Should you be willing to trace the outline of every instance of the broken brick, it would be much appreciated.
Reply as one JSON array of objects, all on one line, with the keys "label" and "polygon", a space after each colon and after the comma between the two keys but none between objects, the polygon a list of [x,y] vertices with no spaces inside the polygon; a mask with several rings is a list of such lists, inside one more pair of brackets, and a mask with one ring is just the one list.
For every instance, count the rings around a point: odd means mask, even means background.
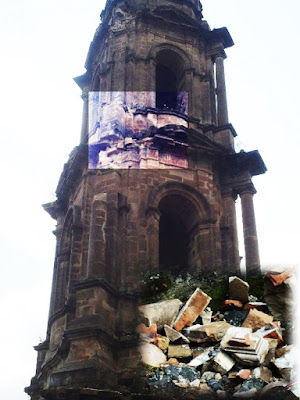
[{"label": "broken brick", "polygon": [[174,328],[178,331],[180,331],[186,326],[191,326],[197,318],[205,309],[209,303],[212,298],[206,294],[201,290],[197,288],[187,302],[182,308],[177,317],[174,324]]},{"label": "broken brick", "polygon": [[244,380],[250,379],[249,378],[251,375],[251,370],[249,369],[241,369],[237,374],[236,376]]}]

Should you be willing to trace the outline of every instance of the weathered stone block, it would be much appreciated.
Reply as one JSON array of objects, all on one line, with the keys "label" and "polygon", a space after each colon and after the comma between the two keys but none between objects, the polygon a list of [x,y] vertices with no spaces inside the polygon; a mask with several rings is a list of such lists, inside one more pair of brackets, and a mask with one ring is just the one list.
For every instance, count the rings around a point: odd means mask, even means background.
[{"label": "weathered stone block", "polygon": [[174,323],[174,328],[180,332],[185,326],[191,326],[197,318],[205,309],[210,302],[211,298],[201,290],[198,287],[181,310]]},{"label": "weathered stone block", "polygon": [[258,309],[251,309],[242,325],[244,327],[250,328],[254,331],[272,322],[273,320],[273,316],[269,315],[257,310]]}]

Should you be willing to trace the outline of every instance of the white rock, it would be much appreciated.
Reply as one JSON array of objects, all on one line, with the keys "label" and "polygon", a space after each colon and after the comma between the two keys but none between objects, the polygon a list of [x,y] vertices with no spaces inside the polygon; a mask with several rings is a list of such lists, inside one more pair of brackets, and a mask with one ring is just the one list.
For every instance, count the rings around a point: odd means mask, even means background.
[{"label": "white rock", "polygon": [[140,355],[141,353],[142,361],[143,363],[149,366],[155,367],[159,367],[161,363],[162,364],[165,363],[167,359],[164,353],[156,346],[150,343],[142,343],[138,348]]}]

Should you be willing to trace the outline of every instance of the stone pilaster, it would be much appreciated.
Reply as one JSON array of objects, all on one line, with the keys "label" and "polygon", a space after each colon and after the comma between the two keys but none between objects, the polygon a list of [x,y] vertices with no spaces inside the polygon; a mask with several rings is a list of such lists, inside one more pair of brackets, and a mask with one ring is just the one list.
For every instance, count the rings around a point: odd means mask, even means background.
[{"label": "stone pilaster", "polygon": [[107,214],[107,194],[103,193],[95,196],[92,205],[91,215],[90,232],[89,244],[88,261],[88,278],[104,278],[105,274],[106,258],[106,240],[105,229]]}]

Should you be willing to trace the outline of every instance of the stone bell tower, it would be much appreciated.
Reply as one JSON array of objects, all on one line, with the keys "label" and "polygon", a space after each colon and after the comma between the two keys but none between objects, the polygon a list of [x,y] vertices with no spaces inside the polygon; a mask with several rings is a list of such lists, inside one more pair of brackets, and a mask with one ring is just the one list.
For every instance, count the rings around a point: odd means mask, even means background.
[{"label": "stone bell tower", "polygon": [[57,201],[44,205],[45,210],[58,222],[55,233],[57,240],[47,337],[46,341],[36,346],[38,357],[36,374],[26,391],[33,400],[108,398],[109,393],[127,382],[138,362],[135,331],[140,277],[142,272],[167,269],[179,271],[184,269],[197,274],[217,269],[232,272],[239,271],[239,259],[235,206],[236,196],[241,196],[247,273],[257,273],[260,267],[253,204],[254,188],[251,177],[267,171],[258,151],[236,153],[234,149],[235,130],[228,120],[224,69],[225,49],[234,44],[226,27],[212,30],[203,19],[201,3],[197,0],[108,0],[87,56],[85,74],[74,79],[82,90],[84,106],[80,144],[74,148],[64,168],[56,190]]}]

